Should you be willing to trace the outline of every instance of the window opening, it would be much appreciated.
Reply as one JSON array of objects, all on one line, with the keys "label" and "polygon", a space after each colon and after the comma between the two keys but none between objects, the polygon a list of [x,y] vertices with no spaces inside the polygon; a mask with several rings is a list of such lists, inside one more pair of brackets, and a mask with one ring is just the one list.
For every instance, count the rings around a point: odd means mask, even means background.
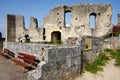
[{"label": "window opening", "polygon": [[93,13],[91,14],[90,15],[90,28],[95,28],[96,26],[96,15],[97,14]]},{"label": "window opening", "polygon": [[71,12],[69,11],[67,12],[65,12],[65,25],[66,27],[70,27],[71,23]]},{"label": "window opening", "polygon": [[45,33],[45,28],[43,28],[43,40],[47,39],[46,38]]}]

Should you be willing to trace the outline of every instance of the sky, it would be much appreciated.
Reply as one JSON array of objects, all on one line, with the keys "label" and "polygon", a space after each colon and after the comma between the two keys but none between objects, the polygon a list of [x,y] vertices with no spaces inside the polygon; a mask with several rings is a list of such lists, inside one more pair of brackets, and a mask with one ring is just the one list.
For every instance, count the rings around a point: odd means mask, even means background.
[{"label": "sky", "polygon": [[111,4],[113,9],[112,14],[112,22],[113,24],[117,24],[118,23],[117,18],[117,14],[120,13],[120,0],[0,0],[0,32],[2,32],[4,38],[6,35],[6,18],[7,14],[22,15],[24,16],[25,20],[25,27],[28,28],[30,24],[30,17],[36,17],[38,21],[38,25],[39,27],[42,26],[43,22],[43,18],[48,15],[52,8],[53,8],[58,5],[66,5],[70,6],[74,4],[84,3],[89,4],[87,3],[100,4]]}]

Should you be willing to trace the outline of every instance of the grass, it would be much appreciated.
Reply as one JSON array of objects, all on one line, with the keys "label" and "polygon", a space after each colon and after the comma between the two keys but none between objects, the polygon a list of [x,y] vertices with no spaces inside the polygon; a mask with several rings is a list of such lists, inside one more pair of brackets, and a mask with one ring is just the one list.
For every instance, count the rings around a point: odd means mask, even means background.
[{"label": "grass", "polygon": [[114,51],[108,48],[107,48],[103,50],[106,52],[109,52]]},{"label": "grass", "polygon": [[115,59],[115,66],[116,66],[120,67],[120,50],[115,50],[117,51],[109,49],[107,49],[106,47],[105,52],[109,52],[111,56],[111,58]]},{"label": "grass", "polygon": [[119,67],[120,67],[120,51],[118,50],[117,50],[115,55],[113,56],[116,60],[116,61],[115,65]]},{"label": "grass", "polygon": [[85,69],[85,70],[90,72],[93,73],[97,73],[98,71],[102,71],[103,70],[102,66],[104,66],[109,59],[110,61],[109,57],[104,54],[100,54],[95,60],[94,62],[86,64]]},{"label": "grass", "polygon": [[52,42],[54,41],[51,41],[47,42],[24,42],[27,43],[32,43],[39,44],[43,44],[56,45],[62,45],[64,43],[62,41]]}]

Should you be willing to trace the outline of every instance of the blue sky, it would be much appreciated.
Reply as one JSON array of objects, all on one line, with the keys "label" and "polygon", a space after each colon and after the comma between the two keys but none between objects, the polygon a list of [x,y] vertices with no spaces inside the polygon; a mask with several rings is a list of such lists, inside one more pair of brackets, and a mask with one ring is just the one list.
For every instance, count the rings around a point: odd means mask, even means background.
[{"label": "blue sky", "polygon": [[113,24],[117,24],[117,14],[120,13],[120,0],[0,0],[0,32],[4,33],[3,34],[3,36],[5,36],[6,30],[6,15],[8,14],[23,15],[25,19],[25,23],[26,27],[29,27],[30,17],[32,16],[37,18],[38,20],[38,25],[41,26],[42,26],[43,18],[44,17],[49,14],[50,10],[57,5],[61,5],[59,4],[66,5],[71,5],[81,3],[90,3],[103,4],[101,3],[106,4],[111,4],[113,9],[113,13],[112,20]]}]

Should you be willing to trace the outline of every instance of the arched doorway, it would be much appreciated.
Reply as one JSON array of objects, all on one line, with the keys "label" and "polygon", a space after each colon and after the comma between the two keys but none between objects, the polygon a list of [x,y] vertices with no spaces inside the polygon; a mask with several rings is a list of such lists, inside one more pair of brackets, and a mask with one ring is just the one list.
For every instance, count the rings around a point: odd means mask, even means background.
[{"label": "arched doorway", "polygon": [[61,40],[61,32],[57,31],[55,31],[51,33],[51,41],[56,42],[62,41]]}]

